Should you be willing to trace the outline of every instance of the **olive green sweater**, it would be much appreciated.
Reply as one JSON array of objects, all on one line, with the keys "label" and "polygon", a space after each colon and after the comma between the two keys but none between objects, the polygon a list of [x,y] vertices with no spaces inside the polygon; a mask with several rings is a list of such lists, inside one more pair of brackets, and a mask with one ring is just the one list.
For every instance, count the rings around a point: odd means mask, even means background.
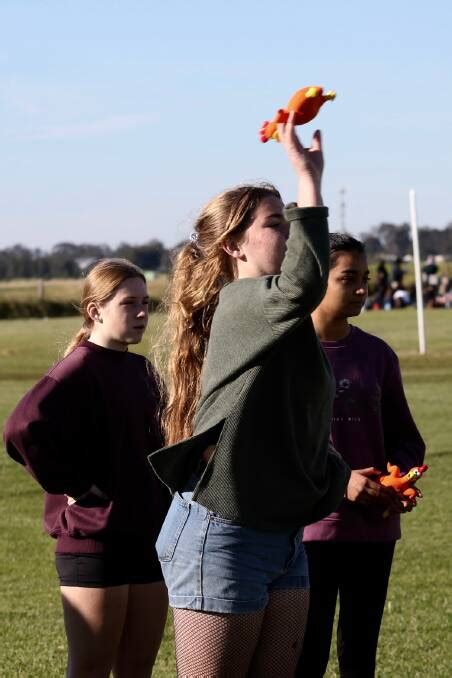
[{"label": "olive green sweater", "polygon": [[328,279],[329,259],[327,208],[289,208],[284,211],[290,224],[290,234],[280,275],[240,279],[223,287],[213,319],[208,350],[202,373],[202,389],[192,438],[150,454],[150,461],[157,474],[173,493],[183,489],[207,445],[215,442],[215,450],[194,491],[193,499],[220,516],[257,529],[280,530],[296,528],[318,520],[335,509],[343,497],[350,471],[338,454],[330,448],[329,438],[334,388],[330,368],[317,339],[310,316],[324,295]]}]

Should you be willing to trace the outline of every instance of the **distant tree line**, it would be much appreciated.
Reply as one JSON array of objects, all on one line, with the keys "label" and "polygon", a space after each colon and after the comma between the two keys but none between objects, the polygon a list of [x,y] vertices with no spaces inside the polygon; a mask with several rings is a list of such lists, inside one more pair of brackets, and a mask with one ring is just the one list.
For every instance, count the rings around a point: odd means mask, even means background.
[{"label": "distant tree line", "polygon": [[[408,223],[398,225],[391,223],[382,223],[369,231],[360,233],[361,240],[365,243],[367,253],[370,259],[374,259],[384,256],[401,257],[412,253],[411,229]],[[422,260],[429,255],[443,255],[447,258],[452,258],[452,222],[442,229],[427,227],[419,228],[419,242]]]},{"label": "distant tree line", "polygon": [[[179,247],[181,243],[172,249],[167,249],[160,240],[155,239],[140,245],[122,243],[116,248],[112,248],[107,245],[83,244],[78,245],[68,242],[58,243],[48,252],[38,249],[29,249],[19,244],[0,251],[0,279],[27,278],[73,278],[80,277],[92,261],[105,257],[122,257],[128,259],[146,271],[166,272],[170,269],[172,253]],[[412,252],[410,228],[409,224],[382,223],[359,235],[365,244],[369,259],[376,259],[384,256],[401,257]],[[424,260],[429,254],[436,255],[440,254],[452,259],[452,222],[442,229],[427,227],[419,228],[419,235],[421,255]]]},{"label": "distant tree line", "polygon": [[122,243],[116,248],[112,248],[107,245],[82,244],[78,245],[67,242],[57,244],[48,252],[38,249],[29,249],[20,244],[0,250],[0,279],[27,278],[75,278],[80,277],[92,261],[105,257],[122,257],[128,259],[146,271],[155,271],[164,272],[169,270],[171,252],[160,241],[155,239],[141,245],[131,245],[127,243]]}]

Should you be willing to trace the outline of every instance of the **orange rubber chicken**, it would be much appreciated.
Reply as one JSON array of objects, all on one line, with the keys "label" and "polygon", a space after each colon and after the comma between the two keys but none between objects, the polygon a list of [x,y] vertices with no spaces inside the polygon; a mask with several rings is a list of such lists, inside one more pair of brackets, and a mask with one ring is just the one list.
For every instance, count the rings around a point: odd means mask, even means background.
[{"label": "orange rubber chicken", "polygon": [[422,493],[415,485],[416,481],[427,471],[428,466],[424,465],[411,468],[405,475],[401,475],[399,466],[387,464],[388,475],[383,475],[378,478],[378,482],[383,486],[392,487],[399,493],[410,500],[415,506],[417,497],[422,497]]},{"label": "orange rubber chicken", "polygon": [[336,97],[336,93],[332,91],[324,93],[322,87],[317,86],[303,87],[295,93],[290,100],[286,108],[279,109],[275,117],[271,122],[265,121],[260,130],[260,140],[264,143],[271,139],[279,141],[277,131],[277,124],[288,120],[289,113],[295,111],[295,117],[294,121],[296,125],[304,124],[312,120],[317,114],[325,101],[332,100]]}]

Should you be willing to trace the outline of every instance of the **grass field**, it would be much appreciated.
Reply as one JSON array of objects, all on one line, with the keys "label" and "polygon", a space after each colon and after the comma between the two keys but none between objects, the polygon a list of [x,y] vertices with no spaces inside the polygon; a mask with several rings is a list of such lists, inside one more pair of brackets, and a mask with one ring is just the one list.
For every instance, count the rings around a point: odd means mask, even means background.
[{"label": "grass field", "polygon": [[[416,320],[414,310],[390,311],[363,314],[356,323],[390,342],[399,354],[408,398],[420,429],[427,442],[429,470],[421,485],[426,497],[417,510],[404,517],[404,538],[397,548],[381,636],[378,677],[445,678],[452,674],[452,602],[451,543],[452,501],[448,476],[452,462],[452,312],[436,310],[426,312],[428,354],[424,357],[417,355]],[[0,676],[7,678],[64,676],[65,640],[53,559],[51,540],[41,530],[42,494],[30,477],[3,454],[0,458],[0,575],[1,585]],[[78,318],[65,319],[0,321],[0,422],[4,420],[21,396],[61,353],[70,335],[79,327]],[[158,678],[175,675],[171,629],[169,624],[154,674]],[[162,318],[154,314],[151,320],[151,334],[157,331]],[[328,678],[338,675],[333,658],[327,673]],[[371,599],[373,583],[369,581],[369,590],[362,593]],[[138,348],[144,353],[148,350],[148,340]]]},{"label": "grass field", "polygon": [[[83,278],[78,279],[53,279],[49,280],[25,279],[15,279],[10,281],[0,280],[0,301],[5,301],[26,302],[33,301],[39,298],[44,298],[49,301],[68,301],[77,304],[80,300]],[[167,287],[168,277],[166,274],[158,273],[154,279],[148,282],[148,288],[150,296],[160,300]]]}]

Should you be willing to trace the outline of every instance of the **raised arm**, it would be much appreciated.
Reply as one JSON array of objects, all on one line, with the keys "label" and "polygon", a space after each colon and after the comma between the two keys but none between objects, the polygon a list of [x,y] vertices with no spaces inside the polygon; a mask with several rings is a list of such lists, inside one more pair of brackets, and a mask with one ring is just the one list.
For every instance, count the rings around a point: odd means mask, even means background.
[{"label": "raised arm", "polygon": [[274,329],[279,333],[291,326],[293,322],[306,317],[313,311],[323,298],[327,286],[329,267],[329,249],[327,217],[329,212],[323,205],[321,186],[324,163],[321,134],[319,130],[314,133],[310,148],[305,148],[296,134],[292,115],[286,124],[279,124],[278,135],[298,179],[298,189],[297,204],[290,205],[285,210],[285,217],[290,227],[286,253],[283,261],[280,275],[268,278],[264,298],[264,309]]},{"label": "raised arm", "polygon": [[[310,322],[310,315],[322,299],[326,291],[329,269],[329,248],[327,210],[322,204],[321,185],[323,158],[321,137],[319,132],[315,133],[310,148],[305,149],[295,134],[293,123],[281,124],[280,135],[282,144],[298,179],[298,203],[284,210],[285,223],[281,213],[276,220],[270,220],[268,227],[280,229],[279,237],[283,228],[289,233],[288,239],[283,241],[283,248],[276,270],[247,275],[225,286],[220,294],[220,302],[213,318],[208,353],[208,364],[210,369],[205,368],[203,375],[203,392],[208,392],[231,378],[231,374],[241,372],[280,338],[302,322]],[[245,231],[243,240],[251,253],[251,235]],[[236,256],[240,256],[240,241],[235,251]]]}]

